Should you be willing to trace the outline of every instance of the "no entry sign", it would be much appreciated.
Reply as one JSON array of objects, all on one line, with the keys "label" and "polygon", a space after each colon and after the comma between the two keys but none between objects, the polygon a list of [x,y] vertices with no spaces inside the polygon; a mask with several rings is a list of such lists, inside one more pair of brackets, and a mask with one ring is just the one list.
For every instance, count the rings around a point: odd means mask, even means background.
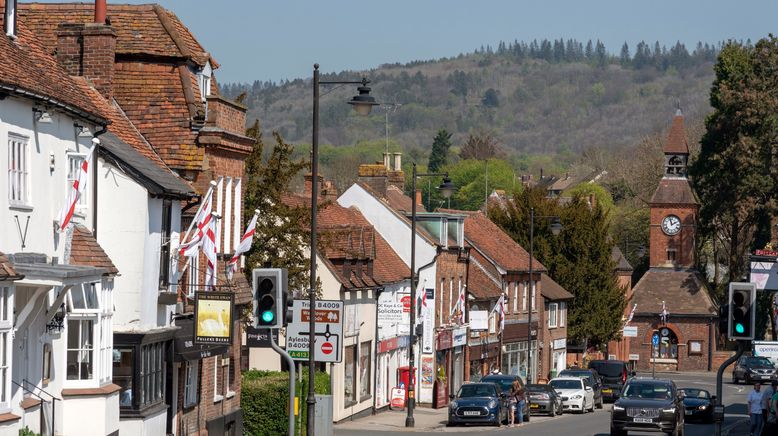
[{"label": "no entry sign", "polygon": [[332,343],[328,342],[325,342],[321,344],[321,351],[326,355],[328,355],[332,353],[333,351],[333,347]]}]

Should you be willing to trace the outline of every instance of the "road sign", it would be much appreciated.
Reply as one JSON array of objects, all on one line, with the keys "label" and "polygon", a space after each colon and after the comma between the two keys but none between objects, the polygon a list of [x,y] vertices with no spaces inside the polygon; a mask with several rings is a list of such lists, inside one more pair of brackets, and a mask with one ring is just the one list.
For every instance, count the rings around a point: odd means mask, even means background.
[{"label": "road sign", "polygon": [[655,348],[659,343],[659,335],[655,333],[656,334],[652,335],[652,344]]},{"label": "road sign", "polygon": [[410,294],[406,296],[402,297],[401,302],[403,307],[403,311],[408,314],[410,311],[411,299]]},{"label": "road sign", "polygon": [[638,331],[637,326],[625,326],[623,330],[623,337],[637,337],[638,333]]},{"label": "road sign", "polygon": [[[314,359],[318,362],[342,362],[344,305],[343,301],[333,300],[317,300],[314,315],[316,323],[314,350]],[[294,300],[292,322],[287,325],[286,346],[287,352],[294,360],[309,360],[309,332],[311,312],[308,300]]]}]

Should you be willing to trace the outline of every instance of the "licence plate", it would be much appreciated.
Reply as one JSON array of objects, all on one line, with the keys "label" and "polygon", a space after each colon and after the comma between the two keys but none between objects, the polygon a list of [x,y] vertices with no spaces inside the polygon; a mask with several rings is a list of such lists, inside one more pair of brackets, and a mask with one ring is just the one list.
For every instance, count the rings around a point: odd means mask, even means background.
[{"label": "licence plate", "polygon": [[603,389],[602,392],[605,393],[612,393],[612,390],[610,389]]},{"label": "licence plate", "polygon": [[531,403],[530,408],[534,409],[539,408],[539,405],[537,404],[532,404]]},{"label": "licence plate", "polygon": [[653,420],[650,418],[639,418],[638,417],[634,418],[634,420],[635,423],[653,423]]},{"label": "licence plate", "polygon": [[692,415],[692,411],[690,410],[685,410],[685,415]]},{"label": "licence plate", "polygon": [[465,411],[464,410],[463,415],[468,416],[476,416],[480,415],[480,412],[478,411]]}]

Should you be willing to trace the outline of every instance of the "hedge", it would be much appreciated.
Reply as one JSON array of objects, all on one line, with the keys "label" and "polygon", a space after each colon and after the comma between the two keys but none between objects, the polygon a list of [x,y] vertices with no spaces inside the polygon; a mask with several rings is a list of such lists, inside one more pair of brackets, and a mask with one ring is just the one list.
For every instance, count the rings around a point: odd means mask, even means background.
[{"label": "hedge", "polygon": [[[241,406],[243,410],[244,430],[246,434],[254,436],[271,436],[286,435],[288,427],[288,392],[289,374],[285,372],[261,371],[245,371],[243,375],[241,390]],[[296,424],[295,429],[298,434],[305,434],[306,414],[305,402],[308,384],[307,370],[303,370],[302,383],[297,384],[298,402],[302,416],[302,430]],[[327,373],[315,372],[315,381],[316,394],[330,394],[330,378]]]}]

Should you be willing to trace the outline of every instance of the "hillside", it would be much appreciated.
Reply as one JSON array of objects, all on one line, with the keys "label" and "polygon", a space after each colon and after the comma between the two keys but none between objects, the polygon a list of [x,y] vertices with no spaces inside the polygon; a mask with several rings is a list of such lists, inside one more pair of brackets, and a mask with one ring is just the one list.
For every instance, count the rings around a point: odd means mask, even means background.
[{"label": "hillside", "polygon": [[[352,80],[364,75],[372,81],[373,94],[381,103],[398,103],[402,105],[389,114],[389,139],[417,158],[427,155],[436,130],[445,128],[452,132],[455,146],[464,142],[468,133],[489,131],[496,136],[510,159],[520,167],[528,155],[549,155],[570,163],[589,148],[620,150],[666,128],[679,102],[689,123],[700,123],[709,110],[708,95],[713,77],[712,65],[716,54],[716,48],[700,45],[691,54],[680,44],[669,49],[657,47],[652,51],[647,44],[640,45],[633,56],[623,50],[619,57],[606,54],[604,46],[560,41],[501,44],[495,51],[489,48],[451,58],[400,65],[384,65],[367,72],[346,72],[323,76],[321,80]],[[276,130],[292,143],[310,143],[312,99],[311,82],[309,78],[278,83],[224,84],[221,90],[232,98],[245,91],[250,120],[259,119],[265,131]],[[385,133],[385,110],[377,109],[370,117],[362,118],[352,114],[350,106],[344,103],[355,93],[355,87],[347,86],[335,89],[323,88],[321,104],[321,143],[347,147],[363,140],[383,140]]]}]

